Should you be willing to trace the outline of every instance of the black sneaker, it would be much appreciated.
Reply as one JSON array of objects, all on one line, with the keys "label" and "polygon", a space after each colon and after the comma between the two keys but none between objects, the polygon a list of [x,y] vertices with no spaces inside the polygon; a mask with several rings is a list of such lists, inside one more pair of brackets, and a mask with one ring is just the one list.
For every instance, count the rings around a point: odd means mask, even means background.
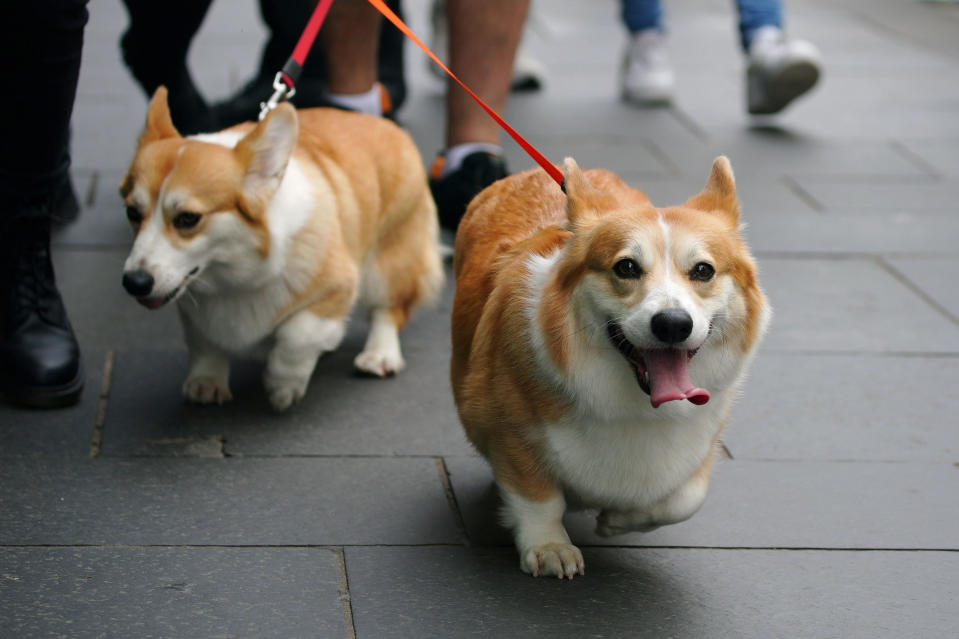
[{"label": "black sneaker", "polygon": [[481,191],[494,182],[509,175],[504,159],[500,156],[482,151],[477,151],[465,157],[460,167],[454,171],[442,177],[437,177],[442,169],[446,157],[439,155],[434,163],[429,182],[430,188],[437,206],[441,227],[455,231],[470,201]]},{"label": "black sneaker", "polygon": [[2,229],[0,245],[0,388],[11,401],[29,406],[45,408],[72,405],[78,400],[83,387],[84,377],[78,345],[54,280],[54,273],[49,251],[50,221],[46,218],[10,220]]}]

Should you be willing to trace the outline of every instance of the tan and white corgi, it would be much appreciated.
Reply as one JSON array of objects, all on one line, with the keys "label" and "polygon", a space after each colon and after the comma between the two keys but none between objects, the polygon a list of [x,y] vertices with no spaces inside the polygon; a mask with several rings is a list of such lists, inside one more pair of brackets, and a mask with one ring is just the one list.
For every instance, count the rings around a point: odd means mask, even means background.
[{"label": "tan and white corgi", "polygon": [[452,321],[452,383],[458,412],[469,439],[490,463],[502,496],[504,521],[512,530],[524,572],[570,577],[584,570],[582,554],[571,542],[561,520],[568,503],[599,510],[596,532],[603,536],[651,529],[690,518],[704,502],[718,439],[748,364],[767,326],[771,312],[758,284],[755,264],[740,234],[738,198],[729,161],[717,157],[704,190],[679,207],[655,208],[645,195],[606,170],[581,171],[572,159],[565,160],[565,194],[538,168],[495,182],[473,200],[457,232],[454,259],[456,290]]},{"label": "tan and white corgi", "polygon": [[413,309],[436,295],[444,279],[438,249],[436,212],[418,150],[407,134],[386,119],[331,109],[296,110],[282,103],[263,122],[238,125],[218,133],[181,138],[170,118],[164,87],[154,94],[136,153],[120,189],[136,238],[124,268],[123,285],[141,304],[152,309],[176,300],[191,360],[182,393],[191,401],[218,404],[230,399],[228,353],[241,352],[266,354],[264,382],[272,407],[282,411],[302,397],[319,356],[340,344],[351,309],[358,303],[370,312],[371,327],[364,349],[354,360],[357,370],[379,376],[391,375],[404,367],[398,334]]}]

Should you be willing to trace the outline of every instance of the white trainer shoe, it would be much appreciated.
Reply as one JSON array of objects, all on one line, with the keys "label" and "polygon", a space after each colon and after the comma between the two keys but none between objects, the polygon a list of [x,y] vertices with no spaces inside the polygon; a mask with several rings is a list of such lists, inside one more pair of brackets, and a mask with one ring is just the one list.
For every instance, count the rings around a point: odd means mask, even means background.
[{"label": "white trainer shoe", "polygon": [[621,72],[622,97],[626,100],[642,106],[665,105],[672,100],[675,82],[674,74],[668,59],[665,36],[659,30],[649,29],[632,35],[627,45]]},{"label": "white trainer shoe", "polygon": [[779,28],[767,26],[759,29],[755,35],[748,51],[746,79],[748,113],[756,115],[772,114],[780,111],[796,98],[810,90],[817,82],[821,72],[821,59],[818,49],[806,40],[787,40]]}]

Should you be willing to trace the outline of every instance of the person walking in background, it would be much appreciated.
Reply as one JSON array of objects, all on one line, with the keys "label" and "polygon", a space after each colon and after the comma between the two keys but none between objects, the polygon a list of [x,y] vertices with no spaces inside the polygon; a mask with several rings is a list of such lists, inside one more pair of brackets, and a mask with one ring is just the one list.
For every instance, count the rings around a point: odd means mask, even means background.
[{"label": "person walking in background", "polygon": [[[740,42],[746,57],[746,81],[747,109],[750,114],[760,115],[777,113],[816,84],[821,72],[820,54],[815,46],[805,40],[788,40],[783,31],[783,12],[781,0],[737,0]],[[644,106],[666,104],[673,98],[675,78],[668,59],[662,7],[659,0],[622,0],[622,19],[630,34],[622,68],[621,83],[623,99]]]},{"label": "person walking in background", "polygon": [[[447,0],[446,7],[450,48],[448,65],[454,73],[494,110],[500,113],[504,109],[511,85],[514,61],[530,0],[490,0],[482,3],[469,0]],[[508,174],[501,147],[499,126],[467,93],[449,81],[446,99],[446,146],[433,164],[429,182],[437,205],[441,226],[454,231],[470,200],[485,187]],[[364,0],[340,0],[334,3],[319,36],[324,46],[331,103],[355,110],[378,115],[382,111],[376,72],[377,38],[382,22],[381,15]]]},{"label": "person walking in background", "polygon": [[23,0],[6,4],[0,30],[6,52],[5,77],[11,89],[0,103],[0,137],[5,141],[0,156],[0,390],[14,402],[36,407],[50,407],[74,404],[79,398],[84,382],[79,347],[57,288],[50,252],[50,228],[57,209],[56,199],[68,183],[70,122],[79,74],[84,29],[88,16],[85,0],[51,0],[27,2]]}]

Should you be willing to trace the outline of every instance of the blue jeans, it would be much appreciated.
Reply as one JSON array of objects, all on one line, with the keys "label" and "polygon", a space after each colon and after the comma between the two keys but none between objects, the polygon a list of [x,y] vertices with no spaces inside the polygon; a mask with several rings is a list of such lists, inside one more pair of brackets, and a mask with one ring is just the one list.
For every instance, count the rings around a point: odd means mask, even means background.
[{"label": "blue jeans", "polygon": [[[739,28],[742,47],[747,50],[756,31],[763,26],[782,27],[782,0],[736,0],[739,17]],[[649,29],[663,30],[663,13],[660,0],[621,0],[622,21],[631,33]]]}]

